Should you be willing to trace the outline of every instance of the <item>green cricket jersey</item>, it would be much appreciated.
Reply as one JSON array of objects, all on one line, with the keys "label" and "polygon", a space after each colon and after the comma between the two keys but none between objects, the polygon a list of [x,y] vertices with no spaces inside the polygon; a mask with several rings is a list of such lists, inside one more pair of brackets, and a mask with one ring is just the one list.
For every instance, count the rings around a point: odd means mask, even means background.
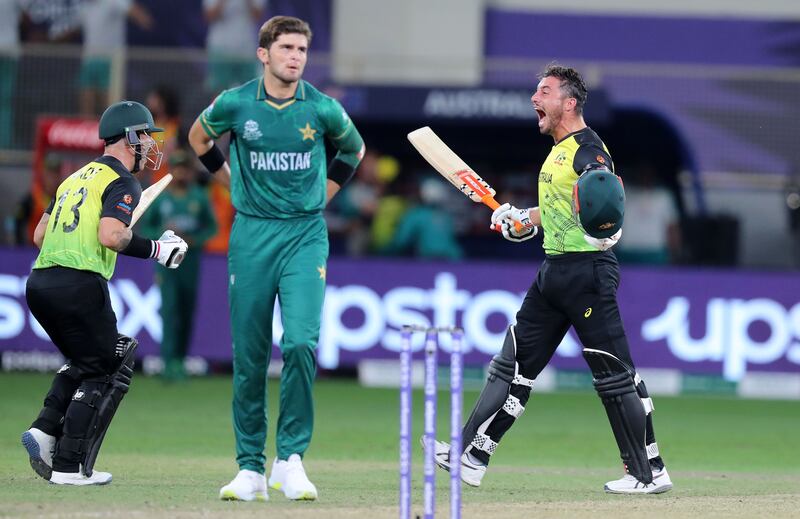
[{"label": "green cricket jersey", "polygon": [[281,219],[301,217],[320,213],[326,205],[327,165],[325,146],[325,137],[338,149],[337,158],[354,167],[358,164],[363,153],[363,140],[345,111],[337,101],[319,91],[306,81],[299,81],[294,98],[278,103],[267,96],[261,77],[238,87],[222,92],[200,116],[200,121],[206,133],[212,138],[217,138],[225,132],[231,131],[230,165],[231,169],[231,196],[234,207],[240,212],[250,216]]},{"label": "green cricket jersey", "polygon": [[573,188],[584,168],[590,164],[598,164],[608,166],[613,172],[613,163],[607,148],[597,134],[590,127],[571,133],[555,144],[542,166],[538,177],[539,205],[544,235],[543,246],[547,255],[556,255],[571,252],[598,251],[584,240],[584,232],[573,215],[572,200]]},{"label": "green cricket jersey", "polygon": [[138,205],[141,193],[141,185],[118,159],[108,156],[102,156],[69,176],[59,186],[55,197],[45,212],[50,215],[42,246],[33,268],[42,269],[58,266],[95,272],[108,279],[112,276],[117,256],[116,252],[103,246],[99,241],[98,234],[99,225],[101,217],[114,217],[129,226],[133,209]]}]

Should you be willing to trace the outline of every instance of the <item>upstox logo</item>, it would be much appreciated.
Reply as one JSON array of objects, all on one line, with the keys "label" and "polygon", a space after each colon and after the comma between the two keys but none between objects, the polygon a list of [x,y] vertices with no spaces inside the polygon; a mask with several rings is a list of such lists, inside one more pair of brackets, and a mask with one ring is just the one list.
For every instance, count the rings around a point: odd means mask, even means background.
[{"label": "upstox logo", "polygon": [[[690,300],[685,297],[672,297],[661,314],[642,323],[642,337],[648,341],[665,341],[671,353],[676,357],[686,362],[700,362],[709,361],[721,363],[724,378],[734,381],[740,380],[752,364],[769,364],[784,358],[794,364],[800,364],[800,302],[789,309],[778,302],[768,298],[736,299],[710,298],[705,305],[705,334],[700,337],[690,331]],[[757,339],[751,336],[750,328],[758,322],[762,331]]]},{"label": "upstox logo", "polygon": [[311,152],[265,152],[250,151],[250,170],[275,171],[290,171],[305,170],[310,168]]}]

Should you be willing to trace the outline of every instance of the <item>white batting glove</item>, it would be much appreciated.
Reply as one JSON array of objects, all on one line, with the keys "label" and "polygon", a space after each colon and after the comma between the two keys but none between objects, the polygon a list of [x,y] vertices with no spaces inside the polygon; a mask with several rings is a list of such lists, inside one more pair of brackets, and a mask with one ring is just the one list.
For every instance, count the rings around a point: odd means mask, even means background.
[{"label": "white batting glove", "polygon": [[495,229],[499,228],[506,240],[514,242],[520,242],[528,240],[537,235],[539,228],[532,224],[530,217],[530,209],[519,209],[505,202],[492,213],[490,228]]},{"label": "white batting glove", "polygon": [[610,237],[601,239],[595,238],[588,235],[584,234],[585,241],[594,247],[601,251],[605,251],[617,244],[622,235],[622,228],[619,231]]},{"label": "white batting glove", "polygon": [[158,240],[154,242],[156,249],[154,253],[154,257],[158,263],[168,268],[173,269],[177,268],[184,259],[188,249],[188,245],[183,239],[178,236],[171,230],[166,230]]}]

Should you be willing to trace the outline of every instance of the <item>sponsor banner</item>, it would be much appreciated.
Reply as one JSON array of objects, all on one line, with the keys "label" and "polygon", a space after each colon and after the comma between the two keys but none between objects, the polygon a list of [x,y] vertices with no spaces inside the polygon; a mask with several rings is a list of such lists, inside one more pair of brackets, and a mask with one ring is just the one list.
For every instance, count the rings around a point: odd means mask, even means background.
[{"label": "sponsor banner", "polygon": [[37,121],[37,133],[38,139],[45,147],[63,150],[94,151],[102,153],[103,143],[98,136],[99,120],[92,119],[50,117],[40,117]]},{"label": "sponsor banner", "polygon": [[[650,269],[623,266],[619,300],[634,360],[641,369],[677,369],[687,374],[723,376],[727,381],[739,381],[748,371],[800,373],[800,274],[687,269]],[[501,345],[507,325],[512,321],[539,266],[533,263],[430,263],[403,261],[331,259],[328,266],[328,284],[318,351],[319,365],[327,369],[356,365],[363,359],[396,359],[400,345],[399,329],[403,324],[461,326],[465,331],[465,362],[470,365],[486,364]],[[157,355],[162,331],[159,290],[153,283],[155,263],[121,257],[109,288],[120,332],[139,338],[141,355]],[[33,250],[0,250],[0,352],[54,351],[46,335],[28,311],[24,296],[25,280],[34,259]],[[211,361],[229,361],[232,355],[228,320],[226,257],[206,256],[203,260],[194,334],[190,354]],[[585,370],[580,344],[571,330],[556,352],[551,365],[556,369]],[[277,308],[273,337],[276,345],[283,333]],[[445,353],[449,347],[449,337],[443,336],[440,342]],[[422,335],[415,337],[414,348],[422,349]]]},{"label": "sponsor banner", "polygon": [[[537,116],[531,105],[532,85],[524,88],[438,88],[416,87],[345,86],[327,88],[325,92],[339,99],[352,117],[359,120],[397,121],[451,121],[455,120],[498,121],[508,124],[520,123],[534,126]],[[591,92],[592,103],[587,104],[584,115],[592,124],[602,124],[610,118],[610,102],[604,90],[597,89]]]}]

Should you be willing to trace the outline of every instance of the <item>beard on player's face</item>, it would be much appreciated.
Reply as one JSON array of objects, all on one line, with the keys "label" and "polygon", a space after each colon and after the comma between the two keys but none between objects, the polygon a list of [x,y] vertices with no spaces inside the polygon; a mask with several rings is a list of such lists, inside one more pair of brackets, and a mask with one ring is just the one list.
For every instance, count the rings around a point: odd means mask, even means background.
[{"label": "beard on player's face", "polygon": [[547,135],[551,135],[560,123],[563,113],[563,109],[560,104],[555,104],[545,109],[541,108],[537,109],[537,113],[542,124],[539,127],[541,134]]},{"label": "beard on player's face", "polygon": [[300,78],[301,74],[296,73],[289,71],[275,71],[274,74],[276,77],[285,83],[290,83],[298,81]]}]

